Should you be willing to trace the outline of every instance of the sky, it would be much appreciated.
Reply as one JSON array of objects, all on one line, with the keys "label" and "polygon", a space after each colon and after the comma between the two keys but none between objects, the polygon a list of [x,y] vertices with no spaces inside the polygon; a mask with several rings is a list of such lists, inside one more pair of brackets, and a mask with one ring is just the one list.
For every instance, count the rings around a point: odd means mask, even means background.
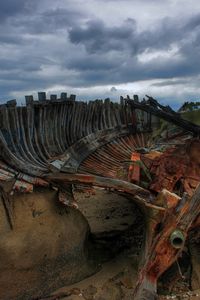
[{"label": "sky", "polygon": [[194,101],[199,100],[200,83],[200,0],[64,0],[0,0],[0,103],[16,98],[22,104],[25,95],[33,95],[37,98],[37,91],[46,91],[47,94],[64,92],[77,95],[77,99],[84,100],[103,99],[109,97],[115,101],[119,101],[119,96],[138,94],[142,99],[147,93],[162,102],[176,108],[186,101],[190,100]]}]

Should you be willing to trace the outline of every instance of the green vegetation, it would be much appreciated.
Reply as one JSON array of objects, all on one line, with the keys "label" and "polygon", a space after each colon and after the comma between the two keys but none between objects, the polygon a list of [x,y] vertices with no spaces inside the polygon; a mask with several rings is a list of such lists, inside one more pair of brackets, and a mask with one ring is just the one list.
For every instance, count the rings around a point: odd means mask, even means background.
[{"label": "green vegetation", "polygon": [[181,110],[184,111],[192,111],[198,109],[199,109],[200,103],[200,102],[186,102],[182,105]]},{"label": "green vegetation", "polygon": [[195,110],[182,113],[182,117],[187,120],[192,122],[198,125],[200,125],[200,108],[199,110]]}]

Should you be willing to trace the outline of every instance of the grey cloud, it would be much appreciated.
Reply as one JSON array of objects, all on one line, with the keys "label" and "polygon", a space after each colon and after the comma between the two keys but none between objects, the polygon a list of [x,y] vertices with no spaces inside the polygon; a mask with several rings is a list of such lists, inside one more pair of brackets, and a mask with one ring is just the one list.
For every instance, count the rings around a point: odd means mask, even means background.
[{"label": "grey cloud", "polygon": [[20,35],[16,35],[11,33],[9,34],[3,33],[1,34],[0,32],[0,43],[1,45],[5,44],[9,44],[20,45],[24,43],[25,41]]},{"label": "grey cloud", "polygon": [[[87,64],[84,64],[84,58],[82,59],[83,63],[77,64],[76,69],[82,72],[85,66],[85,71],[84,75],[85,81],[101,84],[107,82],[111,84],[122,83],[140,80],[156,78],[162,78],[181,77],[198,74],[200,66],[200,53],[199,49],[200,41],[200,32],[198,24],[198,16],[194,16],[183,23],[169,18],[165,18],[153,29],[140,32],[137,29],[135,20],[130,19],[123,23],[123,25],[118,27],[110,27],[99,21],[91,21],[83,25],[70,29],[69,36],[71,42],[80,47],[80,45],[84,46],[89,56],[97,55],[94,65],[92,59],[90,60],[86,57]],[[171,57],[167,59],[160,60],[156,57],[148,62],[140,62],[137,56],[145,51],[150,52],[153,51],[170,51],[174,43],[176,44],[179,58]],[[105,59],[103,66],[107,67],[104,71],[101,67],[102,56]],[[106,59],[110,53],[109,59],[110,65]],[[99,73],[95,74],[94,66]],[[120,53],[119,60],[116,52]],[[70,67],[74,67],[71,63]],[[193,47],[191,52],[191,46]]]},{"label": "grey cloud", "polygon": [[167,80],[155,83],[154,83],[150,86],[159,87],[174,86],[178,85],[182,85],[188,82],[186,81],[188,80],[182,79],[177,79],[175,80]]},{"label": "grey cloud", "polygon": [[36,7],[38,0],[30,1],[32,0],[1,0],[0,5],[0,22],[2,22],[6,20],[8,18],[10,18],[19,14],[23,14],[31,12]]},{"label": "grey cloud", "polygon": [[67,30],[68,29],[79,20],[83,18],[84,18],[84,14],[71,9],[59,8],[56,9],[49,9],[43,12],[36,12],[35,14],[26,16],[25,15],[23,19],[17,19],[19,18],[12,20],[13,27],[14,26],[16,26],[22,29],[22,32],[27,32],[27,31],[32,34],[43,34],[41,33],[55,34],[58,30],[63,29]]},{"label": "grey cloud", "polygon": [[[39,71],[41,68],[41,61],[36,58],[32,61],[31,62],[27,61],[26,60],[25,58],[23,58],[18,59],[0,59],[0,71],[11,71],[20,70],[20,72],[30,72]],[[10,76],[10,74],[9,73],[8,76],[8,80]],[[4,79],[6,76],[6,74],[4,74]]]},{"label": "grey cloud", "polygon": [[195,16],[194,14],[192,18],[191,16],[191,19],[187,22],[185,26],[182,27],[187,30],[191,30],[192,28],[192,30],[200,26],[200,14],[196,14]]},{"label": "grey cloud", "polygon": [[135,20],[131,19],[127,19],[122,26],[118,27],[107,27],[102,21],[98,20],[93,20],[89,21],[83,26],[77,27],[73,27],[69,32],[69,37],[72,43],[79,44],[83,44],[89,52],[93,53],[98,52],[113,50],[123,50],[127,45],[128,40],[133,37],[136,29],[136,24]]},{"label": "grey cloud", "polygon": [[110,90],[110,92],[114,92],[114,93],[118,91],[116,87],[112,87]]},{"label": "grey cloud", "polygon": [[106,51],[121,51],[125,49],[129,49],[133,54],[139,53],[147,49],[166,49],[170,48],[171,44],[176,41],[182,40],[189,30],[193,24],[193,30],[196,26],[196,23],[192,24],[192,19],[187,26],[183,26],[174,20],[170,18],[165,18],[159,22],[155,29],[149,30],[145,30],[141,32],[137,30],[137,24],[134,19],[128,18],[130,19],[125,20],[121,26],[110,27],[105,25],[102,21],[92,20],[83,25],[73,27],[69,32],[69,37],[72,43],[76,44],[80,44],[84,45],[89,53],[96,53]]},{"label": "grey cloud", "polygon": [[[191,78],[200,74],[200,13],[192,16],[187,15],[180,19],[174,18],[173,12],[170,12],[170,17],[165,17],[159,20],[149,27],[145,26],[145,18],[143,30],[139,27],[137,19],[129,18],[123,21],[119,15],[119,25],[112,25],[112,14],[108,20],[101,20],[98,11],[88,12],[84,5],[75,5],[81,1],[66,1],[38,0],[3,0],[0,4],[0,68],[1,72],[0,83],[0,98],[13,91],[46,89],[52,86],[60,85],[80,88],[104,85],[116,86],[119,92],[118,84],[159,79],[157,83],[152,84],[152,88],[180,86],[184,83],[185,77],[191,76]],[[177,54],[171,54],[167,57],[159,58],[159,52],[169,53],[175,44],[177,48]],[[150,59],[145,61],[140,60],[140,54],[158,53]],[[141,6],[150,1],[135,1]],[[132,3],[132,0],[123,1],[124,7],[127,2]],[[99,0],[93,0],[94,7]],[[157,0],[151,0],[152,3],[160,2]],[[105,11],[107,4],[104,0]],[[154,12],[149,10],[149,14]],[[129,16],[134,15],[130,12]]]},{"label": "grey cloud", "polygon": [[116,68],[116,58],[115,56],[111,57],[107,57],[103,55],[99,55],[93,54],[89,55],[88,56],[86,52],[85,54],[79,57],[75,56],[74,57],[72,56],[70,60],[66,64],[67,68],[79,71],[96,71],[98,72],[102,70],[110,70]]}]

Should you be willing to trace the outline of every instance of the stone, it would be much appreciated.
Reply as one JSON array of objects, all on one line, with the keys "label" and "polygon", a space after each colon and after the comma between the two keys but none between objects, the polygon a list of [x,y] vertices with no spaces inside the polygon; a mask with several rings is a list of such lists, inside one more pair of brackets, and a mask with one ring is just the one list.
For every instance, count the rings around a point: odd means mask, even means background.
[{"label": "stone", "polygon": [[49,294],[56,289],[81,280],[89,276],[94,272],[94,268],[88,263],[87,251],[85,251],[88,240],[89,230],[89,226],[86,220],[78,210],[71,208],[66,208],[58,202],[56,191],[47,189],[29,194],[19,194],[14,196],[11,200],[13,204],[14,225],[14,229],[11,230],[2,201],[0,201],[0,237],[1,241],[0,254],[0,263],[1,267],[0,278],[0,299],[9,300],[29,300],[33,298],[42,297]]},{"label": "stone", "polygon": [[97,292],[97,288],[95,286],[91,285],[90,284],[87,288],[82,291],[82,292],[84,299],[89,300],[93,300],[94,298],[94,296]]},{"label": "stone", "polygon": [[95,300],[121,300],[123,296],[123,292],[120,285],[107,281],[103,286],[100,292],[96,295],[95,296]]}]

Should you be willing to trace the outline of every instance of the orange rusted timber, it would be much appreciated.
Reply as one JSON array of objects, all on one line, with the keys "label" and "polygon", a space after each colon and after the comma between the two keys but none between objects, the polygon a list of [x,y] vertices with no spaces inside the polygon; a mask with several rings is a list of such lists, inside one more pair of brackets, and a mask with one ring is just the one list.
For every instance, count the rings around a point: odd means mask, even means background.
[{"label": "orange rusted timber", "polygon": [[168,207],[165,212],[164,216],[160,220],[159,225],[160,231],[153,234],[151,242],[147,243],[148,249],[143,253],[146,253],[145,262],[143,267],[140,272],[138,282],[135,290],[134,299],[137,300],[144,300],[157,299],[157,282],[160,276],[175,262],[182,252],[188,232],[198,216],[200,212],[200,187],[199,185],[194,194],[190,199],[184,195],[183,198],[178,199],[177,196],[169,198],[167,203]]},{"label": "orange rusted timber", "polygon": [[184,144],[178,147],[173,147],[165,151],[164,153],[152,160],[152,164],[150,166],[150,170],[154,178],[150,186],[150,189],[159,192],[164,188],[170,191],[174,191],[177,187],[180,184],[183,191],[192,196],[195,189],[198,185],[200,181],[200,173],[199,169],[200,159],[200,139],[191,139]]},{"label": "orange rusted timber", "polygon": [[131,158],[131,162],[132,162],[129,168],[129,174],[128,178],[130,182],[137,183],[139,183],[140,179],[140,168],[139,164],[136,163],[139,161],[140,161],[140,155],[141,157],[140,153],[136,152],[133,152]]}]

